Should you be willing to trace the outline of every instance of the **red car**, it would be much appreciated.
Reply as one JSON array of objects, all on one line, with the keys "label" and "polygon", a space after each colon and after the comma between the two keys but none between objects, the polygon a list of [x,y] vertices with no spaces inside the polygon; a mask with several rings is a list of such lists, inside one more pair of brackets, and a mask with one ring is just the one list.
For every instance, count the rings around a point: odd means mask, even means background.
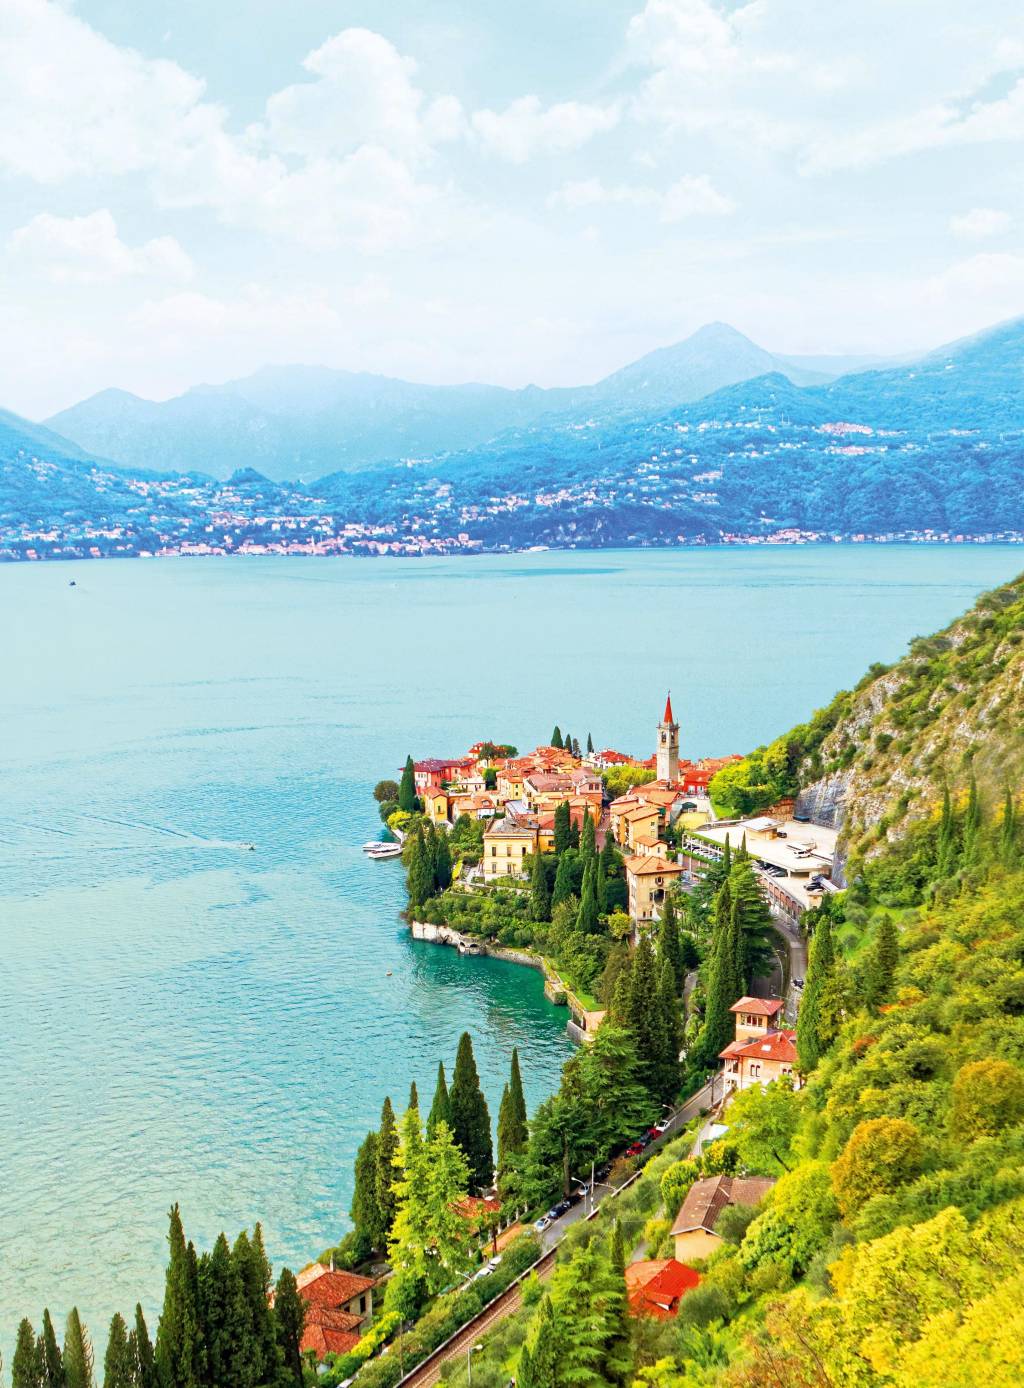
[{"label": "red car", "polygon": [[626,1149],[626,1155],[632,1157],[641,1155],[645,1151],[643,1144],[639,1142],[634,1142],[631,1146]]}]

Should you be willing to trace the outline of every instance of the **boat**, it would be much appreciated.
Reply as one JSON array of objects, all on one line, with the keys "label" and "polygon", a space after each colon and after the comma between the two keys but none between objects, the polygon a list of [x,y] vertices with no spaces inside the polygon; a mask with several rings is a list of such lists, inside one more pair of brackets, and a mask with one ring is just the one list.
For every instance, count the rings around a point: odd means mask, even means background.
[{"label": "boat", "polygon": [[398,844],[381,844],[373,849],[367,851],[367,856],[375,860],[380,860],[400,857],[402,852],[402,847]]},{"label": "boat", "polygon": [[379,840],[366,842],[362,847],[362,851],[369,853],[383,846],[386,846],[385,841]]}]

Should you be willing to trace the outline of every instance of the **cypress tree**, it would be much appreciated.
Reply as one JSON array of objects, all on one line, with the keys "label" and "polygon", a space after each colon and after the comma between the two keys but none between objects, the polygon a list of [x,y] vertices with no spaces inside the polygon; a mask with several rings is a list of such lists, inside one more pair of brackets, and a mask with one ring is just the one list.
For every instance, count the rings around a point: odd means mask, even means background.
[{"label": "cypress tree", "polygon": [[950,876],[955,868],[957,846],[956,825],[948,783],[944,788],[942,807],[937,842],[937,868],[940,879]]},{"label": "cypress tree", "polygon": [[118,1313],[113,1316],[110,1326],[104,1362],[103,1388],[136,1388],[135,1366],[126,1325],[122,1316]]},{"label": "cypress tree", "polygon": [[573,881],[574,855],[568,852],[563,852],[559,858],[551,901],[552,910],[573,895]]},{"label": "cypress tree", "polygon": [[570,815],[569,842],[569,848],[575,851],[579,851],[581,837],[579,825],[572,821]]},{"label": "cypress tree", "polygon": [[61,1353],[48,1307],[43,1313],[42,1331],[40,1335],[42,1383],[44,1388],[65,1388],[65,1377]]},{"label": "cypress tree", "polygon": [[1018,836],[1016,808],[1010,788],[1006,787],[1003,814],[1001,826],[999,855],[1002,863],[1006,868],[1011,869],[1017,866],[1019,856],[1017,841]]},{"label": "cypress tree", "polygon": [[625,1241],[620,1220],[617,1218],[613,1221],[610,1240],[610,1256],[612,1267],[617,1274],[624,1277],[626,1266],[626,1254]]},{"label": "cypress tree", "polygon": [[528,1344],[524,1342],[521,1347],[517,1363],[515,1379],[516,1388],[539,1388],[533,1372],[532,1359]]},{"label": "cypress tree", "polygon": [[660,1092],[663,1077],[659,1070],[663,1054],[663,1043],[659,1034],[660,1012],[656,972],[653,952],[648,934],[644,931],[641,935],[634,953],[629,983],[628,1005],[628,1025],[634,1037],[640,1063],[639,1076],[645,1087],[652,1093]]},{"label": "cypress tree", "polygon": [[418,1092],[415,1080],[412,1080],[410,1087],[409,1099],[407,1107],[418,1110],[419,1106],[418,1096]]},{"label": "cypress tree", "polygon": [[532,861],[530,883],[530,908],[531,916],[534,921],[541,922],[548,920],[550,915],[550,898],[548,890],[546,873],[542,854],[538,845]]},{"label": "cypress tree", "polygon": [[596,843],[596,830],[594,820],[588,810],[584,816],[581,836],[580,855],[585,867],[596,861],[597,854]]},{"label": "cypress tree", "polygon": [[235,1388],[262,1382],[263,1360],[261,1339],[253,1305],[255,1284],[252,1248],[247,1231],[241,1230],[231,1248],[229,1259],[232,1271],[232,1295],[227,1299],[229,1322],[225,1335],[227,1345],[225,1357],[230,1361]]},{"label": "cypress tree", "polygon": [[681,997],[685,983],[686,971],[674,901],[672,895],[666,895],[662,911],[658,939],[658,955],[668,960],[674,976],[676,995]]},{"label": "cypress tree", "polygon": [[390,1097],[386,1097],[382,1109],[380,1127],[378,1131],[376,1162],[376,1195],[383,1233],[385,1238],[390,1231],[395,1216],[396,1202],[393,1186],[396,1178],[395,1161],[399,1144],[398,1130]]},{"label": "cypress tree", "polygon": [[591,734],[588,730],[586,748],[588,755],[593,754],[594,750],[594,746]]},{"label": "cypress tree", "polygon": [[414,911],[421,907],[434,893],[435,887],[434,869],[422,826],[418,826],[412,839],[408,864],[408,889],[410,909]]},{"label": "cypress tree", "polygon": [[559,726],[556,724],[552,733],[550,742],[550,746],[557,749],[562,750],[564,745],[562,735]]},{"label": "cypress tree", "polygon": [[528,1119],[526,1102],[522,1082],[518,1048],[514,1047],[512,1052],[509,1087],[517,1121],[525,1134],[528,1128]]},{"label": "cypress tree", "polygon": [[[545,1295],[540,1304],[533,1325],[533,1339],[530,1351],[530,1381],[525,1388],[554,1388],[563,1381],[559,1372],[562,1359],[550,1296]],[[523,1387],[517,1378],[517,1388]]]},{"label": "cypress tree", "polygon": [[730,889],[733,909],[737,911],[739,940],[735,957],[738,965],[737,986],[737,997],[750,991],[754,979],[762,976],[769,970],[774,959],[772,944],[774,933],[769,906],[749,860],[741,859],[734,866],[730,874]]},{"label": "cypress tree", "polygon": [[354,1170],[354,1188],[350,1213],[356,1232],[366,1238],[372,1248],[382,1250],[385,1245],[386,1232],[378,1199],[377,1180],[378,1158],[378,1134],[374,1130],[367,1134],[357,1153]]},{"label": "cypress tree", "polygon": [[581,897],[576,923],[577,930],[584,935],[592,935],[598,932],[598,914],[595,891],[596,861],[592,858],[584,873]]},{"label": "cypress tree", "polygon": [[975,866],[980,855],[980,846],[982,817],[982,806],[975,777],[972,771],[969,786],[968,803],[963,826],[962,859],[964,868]]},{"label": "cypress tree", "polygon": [[410,754],[406,760],[399,785],[398,800],[399,809],[411,814],[416,808],[417,800],[415,786],[415,777],[413,760]]},{"label": "cypress tree", "polygon": [[679,1092],[681,1076],[679,1057],[682,1044],[682,1022],[676,988],[676,978],[668,957],[661,957],[658,963],[658,1023],[656,1035],[659,1044],[657,1093],[664,1102],[672,1101]]},{"label": "cypress tree", "polygon": [[426,1126],[427,1139],[432,1138],[439,1123],[444,1123],[451,1129],[452,1123],[450,1099],[448,1090],[443,1062],[439,1062],[438,1075],[432,1103]]},{"label": "cypress tree", "polygon": [[136,1373],[138,1388],[158,1388],[158,1380],[154,1352],[141,1304],[137,1303],[135,1310],[135,1321],[132,1333],[132,1346],[135,1355]]},{"label": "cypress tree", "polygon": [[41,1388],[43,1368],[41,1351],[32,1326],[28,1319],[24,1317],[19,1325],[14,1356],[12,1362],[12,1388]]},{"label": "cypress tree", "polygon": [[283,1268],[276,1284],[274,1303],[274,1313],[278,1344],[285,1373],[297,1388],[303,1388],[303,1374],[300,1347],[305,1321],[305,1305],[299,1293],[295,1277],[289,1268]]},{"label": "cypress tree", "polygon": [[438,830],[436,837],[436,846],[434,867],[435,875],[435,884],[438,891],[444,891],[451,885],[452,877],[452,867],[451,852],[447,830]]},{"label": "cypress tree", "polygon": [[492,1182],[494,1165],[489,1113],[480,1085],[470,1035],[465,1031],[460,1038],[450,1096],[453,1137],[461,1148],[469,1166],[471,1182],[478,1188],[487,1188]]},{"label": "cypress tree", "polygon": [[67,1388],[93,1388],[93,1352],[89,1336],[80,1318],[77,1308],[73,1307],[67,1318],[63,1352],[63,1369]]},{"label": "cypress tree", "polygon": [[[236,1338],[239,1333],[236,1304],[238,1299],[238,1273],[233,1263],[226,1237],[222,1231],[216,1239],[213,1250],[199,1260],[198,1277],[200,1318],[202,1322],[210,1381],[216,1384],[233,1385],[236,1381],[235,1368]],[[246,1319],[240,1328],[243,1336],[246,1330]]]},{"label": "cypress tree", "polygon": [[734,1025],[730,1009],[738,996],[735,985],[736,963],[733,952],[732,915],[732,902],[730,879],[726,878],[715,897],[711,953],[706,984],[706,998],[703,1024],[694,1048],[694,1057],[698,1064],[708,1068],[716,1065],[719,1054],[733,1037]]},{"label": "cypress tree", "polygon": [[509,1158],[525,1151],[529,1136],[526,1105],[524,1096],[517,1048],[513,1048],[510,1079],[503,1092],[499,1113],[498,1128],[498,1168],[500,1173],[508,1169]]},{"label": "cypress tree", "polygon": [[885,1001],[891,991],[898,959],[899,950],[897,933],[893,921],[888,915],[883,915],[876,930],[869,973],[869,980],[871,995],[870,1001],[875,1005]]},{"label": "cypress tree", "polygon": [[553,844],[554,852],[558,855],[563,854],[570,844],[570,833],[571,827],[570,808],[567,800],[557,804],[554,814],[553,835]]},{"label": "cypress tree", "polygon": [[156,1365],[161,1388],[200,1388],[204,1378],[202,1337],[195,1288],[178,1205],[171,1208],[168,1239],[170,1254],[166,1272],[164,1301],[158,1327],[155,1352]]},{"label": "cypress tree", "polygon": [[240,1240],[243,1252],[240,1270],[253,1329],[257,1383],[272,1382],[276,1374],[277,1364],[277,1337],[268,1297],[272,1285],[271,1268],[265,1251],[261,1222],[254,1225],[252,1240]]},{"label": "cypress tree", "polygon": [[822,1050],[821,1030],[822,1026],[821,1007],[822,995],[834,967],[834,951],[831,933],[831,918],[823,912],[816,924],[809,952],[807,976],[800,1003],[797,1021],[797,1051],[800,1070],[806,1076],[817,1066]]},{"label": "cypress tree", "polygon": [[723,875],[727,879],[731,873],[732,863],[731,840],[727,834],[721,861]]},{"label": "cypress tree", "polygon": [[564,736],[563,742],[565,751],[572,753],[573,745],[573,737],[567,732]]}]

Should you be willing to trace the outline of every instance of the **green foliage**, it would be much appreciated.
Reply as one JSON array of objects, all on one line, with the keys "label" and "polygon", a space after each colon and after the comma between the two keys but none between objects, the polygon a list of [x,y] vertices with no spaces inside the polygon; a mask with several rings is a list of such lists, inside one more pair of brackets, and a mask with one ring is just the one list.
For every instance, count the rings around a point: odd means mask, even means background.
[{"label": "green foliage", "polygon": [[624,764],[607,768],[601,772],[602,779],[607,796],[613,800],[625,795],[630,789],[647,784],[655,779],[657,774],[655,769],[629,764]]},{"label": "green foliage", "polygon": [[912,1181],[922,1170],[924,1159],[924,1145],[921,1133],[913,1124],[900,1117],[869,1118],[858,1124],[840,1155],[832,1165],[832,1183],[838,1205],[844,1219],[850,1219],[872,1197],[889,1192]]},{"label": "green foliage", "polygon": [[961,1067],[953,1081],[950,1120],[953,1133],[961,1141],[994,1135],[1003,1129],[1024,1123],[1024,1069],[1004,1059],[987,1058],[967,1063]]},{"label": "green foliage", "polygon": [[376,784],[373,791],[373,797],[378,803],[391,802],[396,802],[396,808],[399,797],[400,786],[396,781],[389,779],[382,779]]},{"label": "green foliage", "polygon": [[792,1081],[786,1076],[764,1086],[756,1085],[737,1093],[728,1107],[729,1144],[734,1146],[743,1165],[753,1171],[774,1176],[790,1170],[795,1159],[793,1150],[801,1115],[801,1095],[793,1090]]},{"label": "green foliage", "polygon": [[487,1104],[481,1089],[469,1032],[464,1032],[460,1038],[450,1094],[450,1102],[453,1137],[468,1161],[471,1184],[477,1188],[485,1188],[491,1184],[494,1168],[490,1119]]},{"label": "green foliage", "polygon": [[385,1241],[390,1232],[396,1212],[397,1200],[394,1190],[396,1164],[399,1146],[399,1136],[393,1108],[389,1095],[383,1102],[380,1125],[378,1129],[375,1156],[375,1191],[377,1218],[374,1233],[379,1230]]},{"label": "green foliage", "polygon": [[356,1232],[364,1237],[371,1248],[383,1249],[387,1231],[378,1193],[378,1133],[372,1130],[366,1137],[358,1150],[355,1162],[353,1197],[349,1212]]},{"label": "green foliage", "polygon": [[412,757],[408,755],[403,770],[397,796],[399,808],[406,813],[411,813],[418,808],[418,801],[415,788],[415,776]]},{"label": "green foliage", "polygon": [[452,1128],[452,1119],[450,1099],[448,1090],[443,1062],[439,1062],[437,1079],[433,1099],[426,1126],[426,1131],[428,1138],[432,1136],[438,1124],[442,1122]]}]

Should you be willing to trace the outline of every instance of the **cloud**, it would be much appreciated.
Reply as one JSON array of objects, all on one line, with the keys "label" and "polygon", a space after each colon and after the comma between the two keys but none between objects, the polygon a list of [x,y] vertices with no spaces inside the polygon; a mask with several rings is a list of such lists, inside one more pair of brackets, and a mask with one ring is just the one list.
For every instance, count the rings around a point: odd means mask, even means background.
[{"label": "cloud", "polygon": [[413,80],[418,66],[381,35],[361,27],[340,31],[307,56],[303,65],[317,80],[287,87],[268,98],[264,123],[257,130],[277,152],[322,156],[350,153],[364,144],[378,146],[410,159],[425,158],[437,143],[458,138],[466,128],[461,103],[449,94],[429,102]]},{"label": "cloud", "polygon": [[624,184],[606,185],[598,178],[570,181],[548,197],[548,206],[575,210],[602,205],[626,205],[636,207],[658,207],[662,223],[675,223],[694,216],[727,215],[737,210],[735,202],[716,189],[707,175],[682,176],[663,192],[649,187]]},{"label": "cloud", "polygon": [[964,214],[951,217],[949,224],[950,230],[955,236],[965,239],[984,239],[1004,233],[1011,226],[1011,217],[1004,211],[988,208],[975,208]]},{"label": "cloud", "polygon": [[195,271],[191,259],[173,236],[160,236],[132,248],[120,239],[114,217],[107,208],[84,216],[61,217],[42,212],[11,234],[7,244],[8,254],[21,265],[41,273],[56,283],[92,284],[132,277],[149,277],[188,281]]},{"label": "cloud", "polygon": [[618,123],[622,114],[618,103],[605,107],[573,101],[559,103],[545,107],[536,95],[526,95],[512,102],[501,113],[486,108],[474,112],[471,119],[472,128],[485,151],[511,163],[523,164],[538,154],[565,154],[579,149],[597,135],[611,131]]}]

